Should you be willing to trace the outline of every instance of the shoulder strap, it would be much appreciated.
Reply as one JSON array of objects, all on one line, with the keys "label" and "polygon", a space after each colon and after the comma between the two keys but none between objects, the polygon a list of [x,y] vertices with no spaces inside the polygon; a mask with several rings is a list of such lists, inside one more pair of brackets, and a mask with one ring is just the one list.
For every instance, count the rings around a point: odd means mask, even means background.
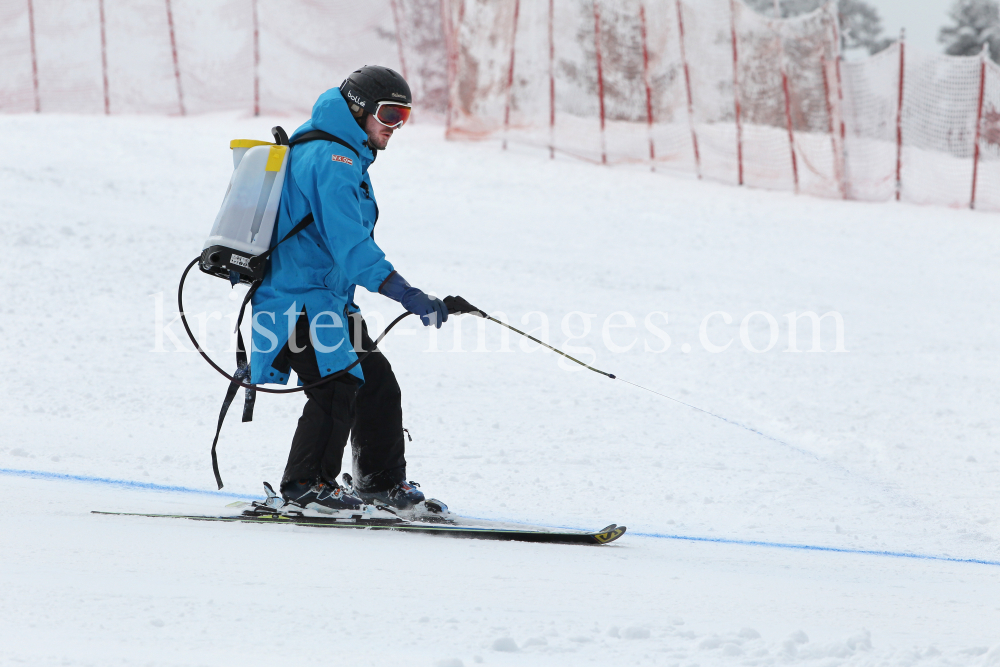
[{"label": "shoulder strap", "polygon": [[310,141],[321,140],[333,142],[339,144],[352,151],[356,156],[360,158],[358,151],[352,146],[344,140],[336,136],[320,130],[312,130],[296,137],[289,142],[289,146]]}]

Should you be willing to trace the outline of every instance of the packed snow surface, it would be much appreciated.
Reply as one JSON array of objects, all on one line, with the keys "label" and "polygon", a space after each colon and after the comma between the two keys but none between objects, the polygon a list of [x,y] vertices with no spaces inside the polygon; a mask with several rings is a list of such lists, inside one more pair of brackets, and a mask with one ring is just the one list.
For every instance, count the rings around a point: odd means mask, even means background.
[{"label": "packed snow surface", "polygon": [[[617,543],[604,547],[477,542],[402,534],[100,516],[90,510],[214,514],[234,497],[216,494],[208,456],[225,382],[193,350],[176,318],[176,284],[184,265],[201,251],[231,173],[230,138],[266,138],[272,124],[295,128],[303,118],[7,116],[0,155],[0,351],[7,382],[0,402],[0,665],[1000,665],[1000,215],[896,204],[866,204],[748,190],[650,172],[645,166],[604,168],[513,146],[444,142],[441,127],[417,122],[398,132],[371,170],[382,216],[375,237],[397,268],[414,285],[441,295],[456,294],[607,372],[731,420],[729,423],[669,399],[570,365],[494,324],[464,316],[435,332],[408,318],[384,341],[402,387],[410,477],[454,509],[472,516],[596,530],[614,521],[630,531]],[[253,423],[240,423],[237,401],[218,446],[226,494],[261,496],[261,481],[278,482],[303,398],[260,394]],[[243,288],[193,272],[186,293],[186,308],[208,349],[228,369],[234,365],[229,331]],[[399,305],[361,290],[359,302],[376,331],[399,313]],[[837,312],[844,322],[841,352],[835,316],[823,318],[816,352],[809,317],[798,318],[796,348],[789,352],[789,314]],[[93,478],[175,487],[162,491]]]}]

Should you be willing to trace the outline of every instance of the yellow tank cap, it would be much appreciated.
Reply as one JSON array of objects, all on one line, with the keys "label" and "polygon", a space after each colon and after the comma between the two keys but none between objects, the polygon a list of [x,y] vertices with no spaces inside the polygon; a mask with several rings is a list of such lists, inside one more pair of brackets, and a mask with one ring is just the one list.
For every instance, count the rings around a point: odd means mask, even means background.
[{"label": "yellow tank cap", "polygon": [[274,145],[273,142],[262,141],[246,139],[235,139],[230,142],[230,149],[243,148],[249,148],[257,146],[269,146]]}]

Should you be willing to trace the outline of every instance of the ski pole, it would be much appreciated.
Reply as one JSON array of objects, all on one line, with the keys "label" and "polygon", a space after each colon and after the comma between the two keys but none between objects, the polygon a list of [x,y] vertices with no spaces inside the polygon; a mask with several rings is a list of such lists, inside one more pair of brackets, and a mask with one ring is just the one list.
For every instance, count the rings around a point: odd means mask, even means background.
[{"label": "ski pole", "polygon": [[567,354],[520,330],[492,317],[484,313],[483,315],[485,318],[519,334],[580,365],[587,369],[612,379],[618,379],[615,375],[597,369]]},{"label": "ski pole", "polygon": [[485,311],[477,308],[461,297],[457,296],[448,296],[443,300],[450,314],[469,314],[486,319],[517,333],[578,364],[587,369],[611,379],[616,379],[615,375],[597,369],[520,330],[488,315]]}]

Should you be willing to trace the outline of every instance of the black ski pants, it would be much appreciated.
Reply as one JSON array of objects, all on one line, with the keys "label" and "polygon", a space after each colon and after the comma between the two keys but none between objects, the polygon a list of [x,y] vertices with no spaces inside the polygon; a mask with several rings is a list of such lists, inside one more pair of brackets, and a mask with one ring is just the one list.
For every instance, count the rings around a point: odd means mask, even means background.
[{"label": "black ski pants", "polygon": [[[381,351],[376,350],[364,358],[360,364],[365,380],[361,385],[353,375],[346,374],[305,392],[307,400],[295,432],[281,484],[283,488],[291,482],[321,480],[332,484],[340,474],[345,446],[350,435],[353,453],[354,484],[359,490],[372,492],[386,490],[405,480],[406,472],[400,389],[390,364]],[[321,379],[314,349],[309,336],[308,316],[304,312],[298,320],[291,340],[300,351],[295,353],[287,342],[274,367],[289,365],[307,386]],[[351,343],[356,350],[374,347],[361,313],[354,313],[347,319]],[[361,349],[355,342],[359,335],[361,340]]]}]

